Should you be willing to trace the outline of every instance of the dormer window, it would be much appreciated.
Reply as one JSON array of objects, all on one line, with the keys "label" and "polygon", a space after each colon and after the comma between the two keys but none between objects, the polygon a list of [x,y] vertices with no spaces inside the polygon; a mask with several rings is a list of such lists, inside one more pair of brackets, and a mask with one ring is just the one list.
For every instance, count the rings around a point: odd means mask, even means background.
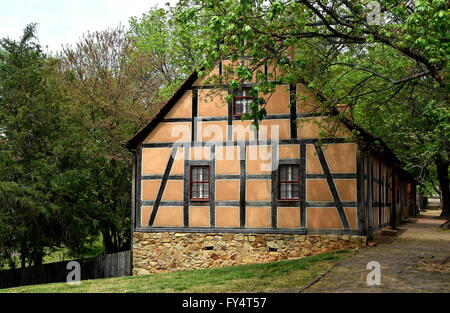
[{"label": "dormer window", "polygon": [[243,89],[236,91],[234,95],[233,104],[233,115],[237,116],[241,116],[246,113],[250,112],[249,106],[252,101],[253,101],[253,97],[250,94],[250,88],[243,88]]}]

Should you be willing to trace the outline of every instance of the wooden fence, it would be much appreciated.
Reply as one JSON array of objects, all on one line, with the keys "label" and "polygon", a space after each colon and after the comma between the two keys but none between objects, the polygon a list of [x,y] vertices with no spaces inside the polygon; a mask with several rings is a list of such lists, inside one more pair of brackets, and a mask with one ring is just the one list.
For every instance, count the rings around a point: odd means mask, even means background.
[{"label": "wooden fence", "polygon": [[[7,288],[27,285],[51,283],[54,282],[66,282],[69,274],[74,268],[67,269],[67,264],[72,261],[64,261],[62,262],[50,263],[23,269],[15,269],[0,271],[0,288]],[[109,254],[91,258],[72,260],[80,263],[80,274],[81,280],[103,278],[127,276],[131,276],[131,251],[126,251],[122,252]]]}]

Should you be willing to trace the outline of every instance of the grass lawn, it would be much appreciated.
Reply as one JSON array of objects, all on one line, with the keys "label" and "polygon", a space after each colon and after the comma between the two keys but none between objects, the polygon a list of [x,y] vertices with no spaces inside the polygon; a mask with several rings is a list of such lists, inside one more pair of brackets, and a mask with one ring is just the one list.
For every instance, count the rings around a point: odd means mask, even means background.
[{"label": "grass lawn", "polygon": [[66,283],[58,283],[20,287],[0,290],[0,292],[14,292],[43,293],[66,292],[110,292],[114,293],[123,292],[149,292],[154,293],[169,292],[266,292],[275,289],[303,286],[325,271],[333,264],[349,254],[349,250],[340,250],[302,258],[262,264],[244,265],[219,268],[175,272],[142,276],[136,276],[82,281],[80,285],[70,285]]}]

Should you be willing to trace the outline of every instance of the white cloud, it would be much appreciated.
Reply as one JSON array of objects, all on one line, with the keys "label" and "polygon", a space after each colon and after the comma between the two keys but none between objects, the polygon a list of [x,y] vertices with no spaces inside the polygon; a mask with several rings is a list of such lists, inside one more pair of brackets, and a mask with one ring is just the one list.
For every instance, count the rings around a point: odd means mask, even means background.
[{"label": "white cloud", "polygon": [[72,44],[76,43],[82,34],[88,31],[92,31],[105,29],[109,27],[113,28],[121,24],[127,27],[129,18],[133,16],[140,16],[154,6],[164,7],[167,2],[175,4],[176,0],[65,0],[0,0],[0,38],[8,37],[18,39],[21,35],[23,30],[26,25],[33,22],[38,23],[38,35],[41,45],[48,46],[49,51],[55,51],[60,49],[62,44]]}]

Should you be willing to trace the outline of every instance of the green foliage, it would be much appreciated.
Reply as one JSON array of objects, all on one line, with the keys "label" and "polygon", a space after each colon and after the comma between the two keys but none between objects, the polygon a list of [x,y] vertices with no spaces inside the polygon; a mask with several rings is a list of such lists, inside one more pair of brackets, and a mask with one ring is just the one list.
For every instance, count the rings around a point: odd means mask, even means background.
[{"label": "green foliage", "polygon": [[67,170],[74,164],[70,160],[74,155],[71,146],[66,147],[65,137],[70,137],[70,128],[64,124],[64,113],[59,105],[65,101],[60,89],[51,83],[51,74],[54,70],[54,63],[43,54],[40,47],[35,41],[35,25],[28,25],[20,42],[6,39],[0,41],[3,52],[0,56],[0,126],[1,132],[0,151],[0,252],[3,262],[8,262],[11,267],[15,264],[14,256],[20,254],[22,266],[33,263],[40,264],[46,249],[50,251],[64,245],[76,252],[86,241],[90,220],[82,218],[90,208],[78,207],[71,211],[65,210],[66,196],[78,191],[76,188],[63,190],[58,183],[68,176]]},{"label": "green foliage", "polygon": [[[181,26],[191,23],[202,26],[196,47],[205,54],[201,65],[210,69],[218,59],[245,60],[244,64],[232,71],[238,78],[228,81],[230,88],[236,88],[240,80],[247,80],[263,65],[270,62],[277,65],[281,72],[279,77],[258,77],[257,84],[262,93],[271,93],[270,81],[287,83],[303,81],[314,94],[324,94],[322,111],[327,112],[337,104],[346,103],[350,107],[337,118],[351,118],[388,143],[404,164],[421,181],[435,186],[439,177],[440,191],[448,196],[444,206],[450,210],[450,192],[448,184],[448,170],[450,162],[448,86],[449,36],[448,30],[450,25],[448,2],[443,0],[393,1],[379,1],[382,13],[375,24],[366,19],[370,12],[367,1],[280,1],[186,0],[180,2],[176,9]],[[245,117],[257,122],[263,114],[264,104]]]},{"label": "green foliage", "polygon": [[155,104],[160,98],[156,94],[160,86],[153,59],[138,52],[133,42],[122,29],[87,34],[75,48],[68,47],[56,59],[45,55],[36,41],[34,24],[26,28],[21,41],[3,39],[0,43],[2,48],[0,55],[0,266],[16,267],[18,257],[22,267],[41,263],[45,255],[64,250],[70,255],[78,257],[89,252],[92,244],[102,238],[105,253],[129,249],[130,238],[131,176],[131,157],[122,144],[134,134],[151,116]]},{"label": "green foliage", "polygon": [[[332,3],[325,1],[275,1],[268,3],[262,0],[250,1],[216,1],[186,0],[180,2],[176,10],[181,27],[188,25],[203,25],[197,30],[202,34],[198,38],[196,47],[206,55],[201,64],[209,69],[218,59],[227,59],[236,60],[245,56],[249,63],[236,68],[236,73],[240,79],[247,80],[258,67],[270,60],[282,68],[282,78],[287,82],[295,78],[295,73],[305,67],[305,61],[310,55],[297,53],[293,58],[288,52],[289,47],[304,51],[304,45],[310,46],[312,42],[320,43],[322,49],[329,52],[328,57],[332,57],[346,49],[363,45],[365,49],[370,49],[372,43],[378,43],[413,62],[421,62],[428,71],[422,75],[430,77],[442,86],[449,55],[449,36],[448,4],[444,1],[416,1],[415,5],[410,1],[381,1],[383,12],[379,25],[369,25],[364,18],[369,11],[365,1],[336,1]],[[349,56],[352,61],[357,55]]]},{"label": "green foliage", "polygon": [[78,146],[83,153],[83,158],[74,169],[74,174],[79,180],[71,179],[70,182],[82,184],[81,193],[72,197],[69,202],[71,206],[78,207],[86,204],[91,207],[91,213],[88,217],[95,223],[97,231],[101,233],[106,253],[116,252],[130,247],[130,225],[132,156],[122,145],[149,120],[154,109],[154,104],[161,99],[157,94],[160,86],[158,70],[158,61],[138,50],[135,43],[122,28],[84,34],[77,46],[64,49],[61,59],[61,65],[58,80],[68,98],[67,115],[74,134],[74,145]]},{"label": "green foliage", "polygon": [[139,18],[135,17],[131,18],[129,23],[130,29],[130,35],[136,42],[137,49],[141,52],[151,56],[155,62],[155,69],[158,71],[161,84],[161,88],[159,93],[163,99],[170,97],[179,86],[183,79],[190,75],[198,64],[201,57],[199,50],[195,49],[194,43],[198,40],[198,34],[199,26],[191,21],[186,24],[182,25],[177,22],[173,7],[168,9],[153,7]]}]

